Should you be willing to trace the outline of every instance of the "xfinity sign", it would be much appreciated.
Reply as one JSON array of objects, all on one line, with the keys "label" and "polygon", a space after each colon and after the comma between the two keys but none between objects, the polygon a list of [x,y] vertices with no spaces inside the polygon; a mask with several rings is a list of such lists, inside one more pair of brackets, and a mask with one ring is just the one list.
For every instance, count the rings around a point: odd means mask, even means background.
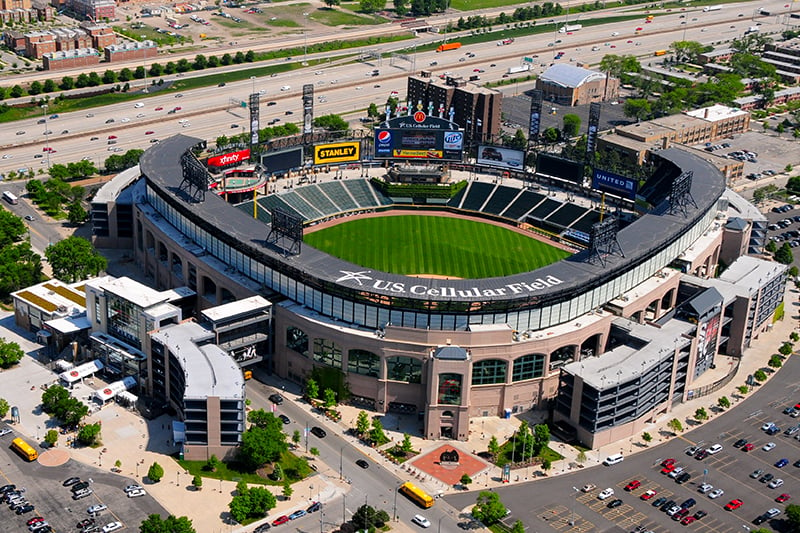
[{"label": "xfinity sign", "polygon": [[250,150],[248,149],[243,150],[209,158],[207,164],[211,166],[221,167],[236,164],[242,161],[248,160],[250,157]]},{"label": "xfinity sign", "polygon": [[551,275],[514,283],[509,283],[501,287],[485,288],[477,286],[462,288],[443,286],[432,287],[424,284],[417,284],[411,285],[404,282],[385,280],[371,276],[372,271],[339,271],[342,275],[336,279],[336,283],[345,283],[362,288],[403,295],[450,298],[481,298],[503,296],[522,296],[534,293],[563,283],[563,280]]}]

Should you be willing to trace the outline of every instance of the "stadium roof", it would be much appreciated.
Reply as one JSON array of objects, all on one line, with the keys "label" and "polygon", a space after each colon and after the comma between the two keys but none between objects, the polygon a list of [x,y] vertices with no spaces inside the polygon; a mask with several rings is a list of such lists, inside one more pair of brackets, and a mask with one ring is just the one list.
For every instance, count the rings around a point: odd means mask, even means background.
[{"label": "stadium roof", "polygon": [[[201,139],[179,135],[167,139],[146,151],[140,160],[140,165],[149,187],[157,189],[172,210],[190,218],[199,229],[214,235],[226,244],[252,257],[257,261],[313,288],[327,291],[334,290],[342,297],[361,301],[379,295],[392,299],[405,299],[417,302],[514,302],[514,306],[540,306],[558,303],[602,282],[614,279],[633,267],[642,264],[652,257],[655,245],[663,247],[682,238],[708,212],[716,209],[717,201],[725,189],[725,177],[709,162],[688,151],[672,148],[657,151],[657,155],[674,172],[693,171],[691,194],[696,204],[686,206],[686,213],[666,214],[646,214],[619,231],[617,238],[626,256],[612,255],[605,257],[605,264],[587,261],[589,251],[579,253],[557,263],[529,272],[503,277],[469,280],[419,278],[371,270],[333,257],[305,244],[301,253],[284,257],[284,250],[265,243],[269,229],[264,223],[235,208],[214,194],[206,194],[204,202],[193,202],[179,187],[181,180],[180,154],[203,143]],[[659,235],[659,240],[654,242],[653,235]]]},{"label": "stadium roof", "polygon": [[547,69],[539,78],[543,81],[565,87],[576,88],[590,81],[605,79],[606,75],[603,73],[567,64],[555,64]]}]

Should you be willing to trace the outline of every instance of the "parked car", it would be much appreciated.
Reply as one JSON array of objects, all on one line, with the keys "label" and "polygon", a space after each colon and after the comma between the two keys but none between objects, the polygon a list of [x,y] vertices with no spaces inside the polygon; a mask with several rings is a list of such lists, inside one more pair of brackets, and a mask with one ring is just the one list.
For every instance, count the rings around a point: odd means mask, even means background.
[{"label": "parked car", "polygon": [[601,500],[604,500],[613,495],[614,495],[614,489],[610,487],[606,489],[605,489],[598,494],[597,498]]},{"label": "parked car", "polygon": [[724,506],[725,510],[731,511],[739,509],[743,504],[743,501],[739,499],[734,499],[729,502],[729,503]]},{"label": "parked car", "polygon": [[321,428],[317,426],[315,426],[311,428],[310,432],[319,438],[323,438],[326,436],[326,432]]},{"label": "parked car", "polygon": [[272,526],[278,526],[286,523],[289,522],[289,517],[285,515],[282,515],[274,520],[272,523]]},{"label": "parked car", "polygon": [[724,490],[718,488],[708,493],[708,497],[712,499],[716,499],[724,494]]},{"label": "parked car", "polygon": [[426,518],[421,515],[417,514],[412,518],[412,522],[413,522],[424,528],[429,528],[431,525],[430,521]]}]

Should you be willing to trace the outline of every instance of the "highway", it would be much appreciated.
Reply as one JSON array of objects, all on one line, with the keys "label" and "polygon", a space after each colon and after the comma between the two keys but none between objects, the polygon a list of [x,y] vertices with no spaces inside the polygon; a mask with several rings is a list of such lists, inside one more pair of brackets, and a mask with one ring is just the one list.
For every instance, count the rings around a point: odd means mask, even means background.
[{"label": "highway", "polygon": [[[428,67],[437,75],[447,72],[468,77],[476,69],[482,69],[481,82],[500,80],[508,68],[520,64],[522,56],[538,56],[533,73],[540,74],[550,63],[551,54],[564,50],[563,62],[574,61],[596,66],[605,54],[633,54],[645,63],[655,50],[666,48],[675,40],[694,40],[709,44],[739,37],[753,22],[748,6],[739,4],[709,13],[690,8],[659,16],[651,23],[632,21],[584,28],[572,34],[548,33],[520,38],[510,45],[498,47],[495,40],[443,53],[427,52],[414,54],[415,71],[408,62],[397,61],[391,66],[389,61],[308,68],[265,78],[229,83],[223,88],[215,85],[182,93],[167,88],[139,100],[144,106],[136,109],[131,102],[62,115],[43,124],[37,123],[47,115],[0,125],[0,135],[8,144],[0,148],[0,172],[46,168],[49,159],[42,148],[51,147],[49,163],[68,163],[87,157],[100,167],[108,155],[134,148],[146,149],[152,140],[182,133],[209,139],[244,132],[247,110],[235,104],[254,90],[264,92],[261,99],[261,127],[273,120],[300,122],[302,84],[315,84],[315,117],[331,113],[343,115],[362,113],[373,102],[381,106],[393,90],[404,96],[407,75]],[[763,32],[776,32],[783,29],[783,16],[757,17]],[[375,67],[381,71],[377,78],[369,75]],[[110,135],[116,136],[114,145],[107,144]],[[633,35],[636,27],[644,28],[640,35]],[[555,40],[563,41],[551,47],[546,46]],[[554,30],[562,23],[557,20],[553,25]],[[168,113],[175,107],[181,108],[173,114]],[[291,90],[280,91],[287,85]]]}]

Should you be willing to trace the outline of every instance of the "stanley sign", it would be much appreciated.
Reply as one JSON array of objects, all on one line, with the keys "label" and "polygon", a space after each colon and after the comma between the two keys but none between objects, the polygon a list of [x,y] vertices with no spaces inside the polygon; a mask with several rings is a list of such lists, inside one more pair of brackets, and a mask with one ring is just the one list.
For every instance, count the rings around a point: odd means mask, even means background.
[{"label": "stanley sign", "polygon": [[314,164],[317,165],[356,161],[360,160],[360,142],[345,142],[343,143],[327,144],[314,146]]}]

